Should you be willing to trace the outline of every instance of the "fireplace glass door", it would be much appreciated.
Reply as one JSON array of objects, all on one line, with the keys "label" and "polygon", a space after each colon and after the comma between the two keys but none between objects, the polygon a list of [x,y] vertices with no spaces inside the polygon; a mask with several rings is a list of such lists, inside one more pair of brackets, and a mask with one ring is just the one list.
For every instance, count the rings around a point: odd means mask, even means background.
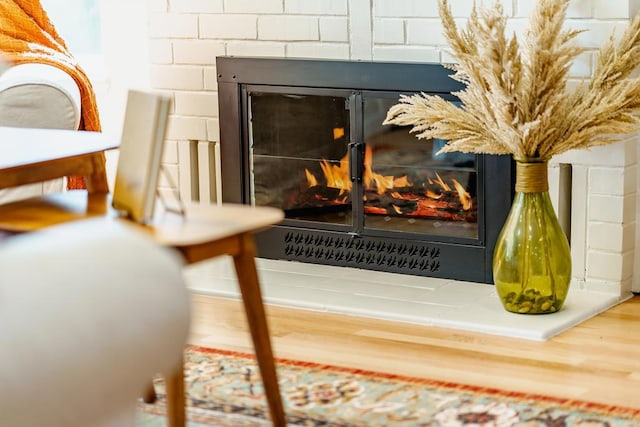
[{"label": "fireplace glass door", "polygon": [[256,87],[250,92],[249,129],[252,191],[251,198],[253,205],[274,207],[284,210],[286,219],[322,223],[324,227],[332,225],[351,228],[353,223],[351,183],[349,176],[348,149],[351,136],[350,129],[351,122],[348,106],[350,92],[314,90],[312,95],[303,91],[281,93],[265,92]]},{"label": "fireplace glass door", "polygon": [[382,125],[386,113],[398,100],[399,93],[308,88],[264,87],[247,85],[250,181],[249,198],[254,205],[275,207],[284,210],[288,224],[302,224],[306,227],[340,230],[354,234],[376,236],[400,233],[405,237],[429,235],[440,241],[452,240],[473,242],[479,240],[478,171],[477,157],[471,154],[437,154],[445,141],[419,140],[407,128]]},{"label": "fireplace glass door", "polygon": [[477,163],[475,154],[452,153],[437,154],[446,141],[440,140],[419,140],[405,127],[381,125],[387,112],[398,100],[398,94],[384,94],[363,92],[363,121],[364,163],[363,180],[365,229],[378,230],[395,230],[404,232],[474,239],[478,239]]}]

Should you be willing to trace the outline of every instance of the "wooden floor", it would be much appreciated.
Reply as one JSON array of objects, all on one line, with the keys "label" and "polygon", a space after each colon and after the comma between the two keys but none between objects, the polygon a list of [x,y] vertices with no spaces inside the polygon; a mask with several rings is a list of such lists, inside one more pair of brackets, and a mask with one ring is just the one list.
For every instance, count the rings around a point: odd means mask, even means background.
[{"label": "wooden floor", "polygon": [[[275,356],[280,357],[462,383],[590,401],[640,409],[640,297],[636,297],[545,342],[539,342],[442,329],[272,306],[267,307]],[[240,302],[217,298],[194,295],[191,344],[245,352],[253,352]]]}]

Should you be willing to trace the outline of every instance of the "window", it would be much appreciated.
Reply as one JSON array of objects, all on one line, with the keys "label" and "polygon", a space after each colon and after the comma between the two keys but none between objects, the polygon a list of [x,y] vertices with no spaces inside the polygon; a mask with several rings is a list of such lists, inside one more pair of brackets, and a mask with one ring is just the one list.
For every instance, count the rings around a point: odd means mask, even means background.
[{"label": "window", "polygon": [[102,49],[99,4],[99,0],[41,0],[42,5],[56,29],[65,41],[70,51],[80,60],[82,56],[89,55],[96,55],[100,54]]},{"label": "window", "polygon": [[51,21],[74,57],[86,72],[94,84],[105,79],[103,51],[101,31],[100,12],[100,0],[40,0]]}]

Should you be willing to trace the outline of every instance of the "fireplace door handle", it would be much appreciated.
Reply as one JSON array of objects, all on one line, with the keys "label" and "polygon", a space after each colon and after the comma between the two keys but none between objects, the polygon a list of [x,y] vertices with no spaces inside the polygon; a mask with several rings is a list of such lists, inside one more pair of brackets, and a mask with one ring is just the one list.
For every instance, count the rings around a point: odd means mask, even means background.
[{"label": "fireplace door handle", "polygon": [[350,178],[352,182],[362,183],[364,160],[364,144],[360,143],[353,142],[349,144],[349,168]]}]

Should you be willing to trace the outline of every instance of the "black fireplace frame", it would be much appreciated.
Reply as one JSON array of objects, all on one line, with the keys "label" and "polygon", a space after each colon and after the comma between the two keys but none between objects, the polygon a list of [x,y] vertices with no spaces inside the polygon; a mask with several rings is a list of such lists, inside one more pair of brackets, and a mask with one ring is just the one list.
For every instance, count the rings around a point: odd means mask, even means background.
[{"label": "black fireplace frame", "polygon": [[[417,238],[413,235],[400,236],[393,232],[346,233],[326,227],[321,228],[301,221],[287,219],[270,229],[257,234],[256,241],[259,257],[301,261],[484,283],[492,283],[492,258],[494,245],[511,205],[514,189],[514,164],[508,156],[477,155],[478,177],[477,199],[481,201],[478,212],[479,239],[444,238],[435,236]],[[371,91],[409,93],[424,92],[439,94],[450,98],[453,92],[463,89],[462,84],[450,78],[451,70],[439,64],[276,58],[220,56],[216,60],[218,89],[222,191],[222,202],[251,204],[248,185],[250,181],[249,150],[249,136],[247,118],[247,87],[252,85],[292,87],[302,90],[315,89],[346,89],[356,91]]]}]

